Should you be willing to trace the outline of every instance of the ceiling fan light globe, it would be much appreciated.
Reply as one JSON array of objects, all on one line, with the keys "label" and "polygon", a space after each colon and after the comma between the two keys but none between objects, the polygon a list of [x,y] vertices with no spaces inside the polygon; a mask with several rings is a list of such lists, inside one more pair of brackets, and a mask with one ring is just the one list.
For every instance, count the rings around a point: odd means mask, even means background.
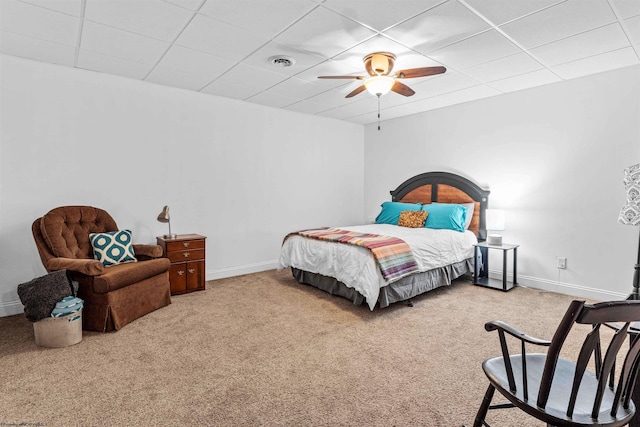
[{"label": "ceiling fan light globe", "polygon": [[368,78],[364,81],[364,85],[370,94],[377,96],[384,95],[390,91],[395,82],[394,78],[387,76],[375,76]]}]

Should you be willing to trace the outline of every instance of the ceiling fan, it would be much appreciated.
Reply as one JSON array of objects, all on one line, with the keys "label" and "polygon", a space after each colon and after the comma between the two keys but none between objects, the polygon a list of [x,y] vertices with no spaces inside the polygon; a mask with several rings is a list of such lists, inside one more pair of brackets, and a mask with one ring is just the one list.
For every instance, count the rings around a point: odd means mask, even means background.
[{"label": "ceiling fan", "polygon": [[376,52],[368,55],[363,58],[365,68],[369,76],[319,76],[318,79],[350,79],[363,80],[363,84],[348,94],[346,98],[352,97],[366,90],[379,97],[389,92],[390,90],[404,96],[412,96],[415,92],[409,87],[397,80],[401,79],[423,77],[445,73],[446,68],[442,66],[437,66],[416,68],[401,70],[391,74],[396,58],[394,54],[387,52]]}]

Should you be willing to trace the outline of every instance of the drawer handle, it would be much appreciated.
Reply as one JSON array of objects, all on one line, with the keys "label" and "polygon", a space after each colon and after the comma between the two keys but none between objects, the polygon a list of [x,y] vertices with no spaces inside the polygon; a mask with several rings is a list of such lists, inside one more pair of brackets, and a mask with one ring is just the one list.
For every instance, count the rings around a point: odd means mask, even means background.
[{"label": "drawer handle", "polygon": [[180,270],[177,272],[179,276],[182,276],[184,273],[184,271],[182,270]]},{"label": "drawer handle", "polygon": [[195,269],[191,268],[192,269],[188,269],[188,272],[192,274],[195,272]]},{"label": "drawer handle", "polygon": [[190,253],[188,252],[184,252],[183,255],[186,259],[187,258],[190,256]]},{"label": "drawer handle", "polygon": [[186,248],[187,247],[189,247],[190,243],[191,242],[183,242],[183,246]]}]

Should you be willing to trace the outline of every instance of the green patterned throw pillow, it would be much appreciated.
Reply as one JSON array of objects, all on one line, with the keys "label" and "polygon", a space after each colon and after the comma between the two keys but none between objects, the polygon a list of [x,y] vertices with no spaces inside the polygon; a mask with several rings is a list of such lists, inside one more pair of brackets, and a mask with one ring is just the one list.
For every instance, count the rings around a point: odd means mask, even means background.
[{"label": "green patterned throw pillow", "polygon": [[105,267],[128,262],[137,262],[132,245],[132,238],[130,230],[120,230],[120,231],[101,233],[91,233],[89,236],[92,247],[93,247],[94,259],[101,261]]}]

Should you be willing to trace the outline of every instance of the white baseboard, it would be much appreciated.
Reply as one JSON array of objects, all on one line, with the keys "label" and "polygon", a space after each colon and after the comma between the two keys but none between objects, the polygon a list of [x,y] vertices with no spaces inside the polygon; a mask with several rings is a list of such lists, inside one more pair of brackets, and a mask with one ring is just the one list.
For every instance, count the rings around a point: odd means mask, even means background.
[{"label": "white baseboard", "polygon": [[[278,266],[278,260],[264,262],[244,265],[221,269],[212,270],[206,271],[206,280],[212,280],[219,279],[247,274],[276,269]],[[24,305],[18,300],[0,303],[0,317],[5,317],[24,313]]]},{"label": "white baseboard", "polygon": [[17,301],[12,301],[4,303],[0,303],[0,317],[5,317],[24,313],[24,307],[20,300],[15,300]]},{"label": "white baseboard", "polygon": [[[625,299],[628,295],[616,292],[612,292],[569,283],[555,281],[528,276],[518,275],[519,286],[553,292],[600,301]],[[206,280],[213,280],[270,270],[278,268],[278,261],[263,262],[207,271],[206,276]],[[0,303],[0,317],[10,316],[20,314],[24,312],[24,308],[21,301],[17,300],[3,303]],[[491,278],[502,279],[502,271],[490,270],[489,274]],[[508,280],[512,280],[512,274],[508,273]]]},{"label": "white baseboard", "polygon": [[[620,293],[603,290],[570,283],[562,282],[522,275],[518,274],[518,285],[524,287],[559,293],[577,297],[600,301],[621,300],[625,299],[629,295]],[[489,269],[489,277],[501,280],[503,272]],[[508,280],[512,281],[513,277],[511,273],[507,273]]]},{"label": "white baseboard", "polygon": [[278,266],[278,260],[269,261],[251,264],[247,264],[243,265],[220,269],[210,270],[206,272],[206,280],[213,280],[242,275],[276,269]]}]

